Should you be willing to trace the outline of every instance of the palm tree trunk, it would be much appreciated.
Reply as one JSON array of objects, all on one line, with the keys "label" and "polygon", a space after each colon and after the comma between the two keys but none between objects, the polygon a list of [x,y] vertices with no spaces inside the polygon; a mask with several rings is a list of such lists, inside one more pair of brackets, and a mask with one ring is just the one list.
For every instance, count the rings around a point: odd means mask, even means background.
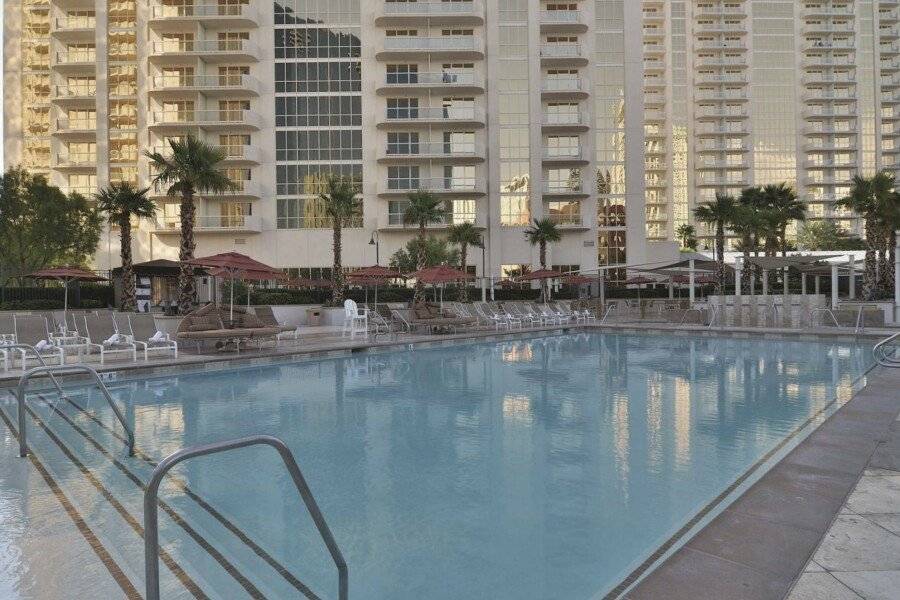
[{"label": "palm tree trunk", "polygon": [[895,279],[896,250],[897,236],[896,230],[890,229],[888,237],[888,260],[887,269],[885,273],[887,282],[886,285],[886,290],[889,297],[892,297],[894,293]]},{"label": "palm tree trunk", "polygon": [[725,241],[724,223],[720,222],[717,223],[716,238],[717,270],[717,284],[719,294],[724,294],[725,276],[725,259],[724,255]]},{"label": "palm tree trunk", "polygon": [[892,265],[889,261],[890,248],[892,237],[890,228],[883,227],[880,235],[881,247],[879,255],[879,282],[882,293],[888,295],[893,295],[893,288]]},{"label": "palm tree trunk", "polygon": [[[545,241],[541,241],[539,247],[539,260],[542,271],[547,268],[546,262],[547,256],[547,246]],[[548,296],[547,289],[549,281],[545,279],[541,279],[541,294],[540,301],[546,302]]]},{"label": "palm tree trunk", "polygon": [[342,230],[341,223],[335,218],[333,228],[333,259],[332,280],[333,284],[332,301],[332,306],[342,306],[344,301],[344,277],[342,267]]},{"label": "palm tree trunk", "polygon": [[751,241],[749,237],[745,237],[743,247],[743,259],[742,263],[743,271],[743,278],[742,285],[744,295],[750,295],[751,279],[753,276],[753,267],[750,261],[751,255],[750,247]]},{"label": "palm tree trunk", "polygon": [[180,264],[179,281],[179,294],[178,305],[180,314],[189,314],[196,302],[196,288],[194,274],[194,266],[188,263],[194,259],[195,244],[194,235],[194,227],[196,207],[194,202],[193,193],[189,191],[184,191],[182,198],[180,214],[181,228],[181,235],[179,255]]},{"label": "palm tree trunk", "polygon": [[863,296],[865,300],[870,301],[874,299],[875,293],[877,286],[877,261],[878,235],[877,228],[871,216],[867,216],[865,223],[865,233],[866,237],[865,244],[866,248],[865,257],[865,266],[863,290]]},{"label": "palm tree trunk", "polygon": [[[467,272],[467,244],[460,244],[460,257],[461,269],[463,272]],[[464,303],[468,302],[468,281],[463,280],[460,291],[459,300]]]},{"label": "palm tree trunk", "polygon": [[[426,225],[422,223],[419,230],[419,244],[417,260],[417,270],[421,270],[425,268],[427,264],[426,239]],[[416,282],[414,296],[414,304],[424,303],[426,301],[425,292],[425,286],[421,279],[417,279]]]},{"label": "palm tree trunk", "polygon": [[120,252],[122,268],[122,286],[123,292],[121,309],[125,312],[130,312],[136,310],[136,288],[134,279],[131,240],[131,227],[130,218],[127,216],[119,222],[120,232]]}]

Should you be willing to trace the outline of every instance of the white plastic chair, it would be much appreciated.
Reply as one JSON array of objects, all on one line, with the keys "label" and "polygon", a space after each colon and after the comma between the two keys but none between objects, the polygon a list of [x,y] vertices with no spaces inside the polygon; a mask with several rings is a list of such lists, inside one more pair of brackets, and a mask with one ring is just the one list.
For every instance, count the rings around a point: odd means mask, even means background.
[{"label": "white plastic chair", "polygon": [[357,303],[351,299],[347,299],[344,303],[345,315],[342,332],[342,337],[348,333],[352,339],[358,332],[365,336],[368,332],[368,309],[359,309]]}]

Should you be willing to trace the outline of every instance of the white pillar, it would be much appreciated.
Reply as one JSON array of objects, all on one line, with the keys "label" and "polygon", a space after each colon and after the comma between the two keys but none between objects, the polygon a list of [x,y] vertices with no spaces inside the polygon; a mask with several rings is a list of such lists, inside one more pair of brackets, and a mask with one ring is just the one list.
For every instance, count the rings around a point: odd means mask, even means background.
[{"label": "white pillar", "polygon": [[743,261],[743,257],[738,257],[735,262],[735,296],[739,299],[742,295],[742,281]]},{"label": "white pillar", "polygon": [[815,281],[814,289],[815,295],[820,295],[821,293],[821,276],[816,274],[814,282]]},{"label": "white pillar", "polygon": [[605,270],[601,271],[600,270],[599,289],[599,296],[601,305],[605,305]]},{"label": "white pillar", "polygon": [[855,260],[853,255],[848,255],[849,277],[849,299],[854,300],[856,295],[855,290]]},{"label": "white pillar", "polygon": [[495,301],[495,295],[494,278],[492,274],[490,277],[490,291],[491,301]]},{"label": "white pillar", "polygon": [[694,274],[695,260],[690,258],[689,263],[689,301],[691,306],[693,306],[695,299],[695,272]]},{"label": "white pillar", "polygon": [[668,296],[670,300],[674,299],[674,286],[672,281],[670,277],[670,279],[668,285]]},{"label": "white pillar", "polygon": [[783,270],[783,295],[788,297],[789,293],[789,270],[786,266]]},{"label": "white pillar", "polygon": [[801,293],[803,296],[807,295],[807,275],[805,272],[801,273]]},{"label": "white pillar", "polygon": [[768,271],[763,269],[762,274],[762,295],[767,297],[768,293]]},{"label": "white pillar", "polygon": [[838,270],[838,264],[831,264],[831,283],[832,287],[831,292],[831,306],[833,310],[837,308],[838,302],[839,279]]},{"label": "white pillar", "polygon": [[481,292],[482,302],[486,302],[487,292],[487,280],[483,273],[481,280]]}]

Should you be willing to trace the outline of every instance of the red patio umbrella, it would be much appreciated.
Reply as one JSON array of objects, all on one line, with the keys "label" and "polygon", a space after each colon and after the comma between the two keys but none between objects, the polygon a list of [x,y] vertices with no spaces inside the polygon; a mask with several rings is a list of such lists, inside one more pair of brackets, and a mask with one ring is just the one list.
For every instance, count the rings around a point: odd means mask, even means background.
[{"label": "red patio umbrella", "polygon": [[638,300],[640,301],[641,297],[640,293],[641,289],[641,286],[649,284],[657,283],[657,280],[652,278],[640,275],[625,279],[625,285],[638,285]]},{"label": "red patio umbrella", "polygon": [[[561,273],[547,269],[539,269],[541,270],[534,271],[521,276],[517,280],[518,282],[541,281],[543,282],[547,280],[559,278],[562,276]],[[545,303],[548,301],[549,293],[549,287],[544,294],[542,291],[542,295]],[[544,285],[542,282],[542,289]]]},{"label": "red patio umbrella", "polygon": [[221,274],[226,274],[230,275],[232,282],[230,293],[230,319],[233,320],[234,293],[234,280],[238,278],[257,280],[278,279],[284,277],[281,271],[242,254],[235,252],[227,252],[211,256],[193,259],[189,263],[195,265],[215,269]]},{"label": "red patio umbrella", "polygon": [[[445,265],[439,265],[437,266],[427,267],[406,275],[410,279],[416,279],[424,283],[433,285],[444,284],[450,282],[471,280],[475,277],[464,271]],[[443,287],[441,287],[441,306],[442,304],[442,295]]]},{"label": "red patio umbrella", "polygon": [[589,277],[584,275],[578,274],[570,274],[562,277],[561,282],[568,285],[586,285],[594,283],[598,279]]},{"label": "red patio umbrella", "polygon": [[64,282],[64,314],[63,323],[67,323],[68,285],[70,281],[85,281],[89,282],[106,281],[106,278],[100,276],[92,272],[78,267],[66,266],[42,269],[27,276],[35,279],[56,280]]},{"label": "red patio umbrella", "polygon": [[368,288],[370,284],[375,286],[375,305],[377,309],[378,293],[378,286],[387,282],[393,279],[404,278],[398,271],[387,267],[377,265],[357,270],[349,274],[347,279],[353,283],[365,285],[366,289],[366,303],[367,301]]}]

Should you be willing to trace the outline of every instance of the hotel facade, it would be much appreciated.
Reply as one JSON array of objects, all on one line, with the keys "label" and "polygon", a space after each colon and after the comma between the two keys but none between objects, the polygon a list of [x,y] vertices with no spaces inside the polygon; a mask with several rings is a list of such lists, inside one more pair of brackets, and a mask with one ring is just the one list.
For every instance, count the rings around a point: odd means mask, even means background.
[{"label": "hotel facade", "polygon": [[[329,172],[353,178],[360,184],[361,215],[345,233],[344,262],[349,268],[384,263],[416,233],[401,223],[408,192],[428,189],[444,200],[450,216],[430,233],[442,237],[448,224],[471,221],[484,232],[485,251],[470,253],[470,265],[480,275],[500,277],[537,263],[537,250],[525,241],[524,230],[532,219],[550,217],[560,225],[562,241],[551,246],[550,263],[562,270],[645,264],[673,257],[675,228],[691,221],[692,208],[720,191],[736,192],[748,185],[787,181],[810,203],[810,217],[835,219],[856,230],[856,219],[832,206],[855,172],[897,167],[900,54],[898,2],[874,0],[428,0],[395,2],[380,0],[197,0],[9,0],[5,1],[4,75],[5,163],[44,173],[61,189],[89,194],[117,180],[149,187],[152,176],[142,150],[166,148],[168,141],[191,134],[222,148],[227,157],[222,166],[237,185],[233,192],[199,197],[196,236],[198,256],[234,249],[275,266],[315,276],[326,274],[332,259],[330,226],[317,195]],[[152,187],[160,211],[155,221],[135,224],[135,260],[178,257],[178,200]],[[94,260],[99,270],[118,266],[118,233],[107,232]]]}]

